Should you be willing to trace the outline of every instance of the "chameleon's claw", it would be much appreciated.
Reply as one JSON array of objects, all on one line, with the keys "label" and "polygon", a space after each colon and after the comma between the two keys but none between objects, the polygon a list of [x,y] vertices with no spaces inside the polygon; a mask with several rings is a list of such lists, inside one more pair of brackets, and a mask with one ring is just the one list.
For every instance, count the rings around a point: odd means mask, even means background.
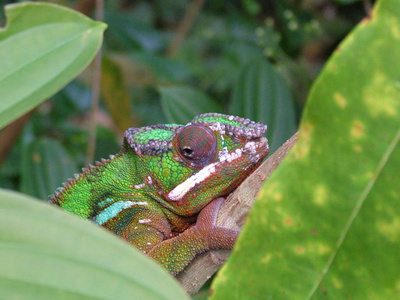
[{"label": "chameleon's claw", "polygon": [[197,227],[199,231],[199,234],[203,235],[206,240],[208,244],[209,250],[216,249],[224,249],[229,250],[233,249],[234,244],[239,233],[239,231],[237,230],[221,227],[216,225],[216,221],[218,216],[219,210],[221,206],[224,201],[224,198],[217,198],[209,203],[200,213],[197,219],[195,227]]}]

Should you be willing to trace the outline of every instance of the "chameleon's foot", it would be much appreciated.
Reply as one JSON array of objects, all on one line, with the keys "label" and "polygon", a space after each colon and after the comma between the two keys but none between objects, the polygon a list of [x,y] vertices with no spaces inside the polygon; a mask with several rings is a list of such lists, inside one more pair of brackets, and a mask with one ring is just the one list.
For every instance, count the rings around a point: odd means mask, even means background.
[{"label": "chameleon's foot", "polygon": [[216,222],[220,208],[225,198],[217,198],[208,204],[200,213],[197,219],[195,227],[197,227],[199,234],[203,236],[206,241],[208,245],[209,250],[216,249],[224,249],[229,250],[233,249],[234,244],[240,231],[218,226],[217,227]]}]

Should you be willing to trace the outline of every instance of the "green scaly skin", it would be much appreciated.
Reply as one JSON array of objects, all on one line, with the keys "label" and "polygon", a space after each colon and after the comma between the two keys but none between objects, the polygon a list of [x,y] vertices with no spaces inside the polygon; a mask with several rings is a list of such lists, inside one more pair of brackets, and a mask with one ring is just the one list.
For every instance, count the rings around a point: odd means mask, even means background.
[{"label": "green scaly skin", "polygon": [[126,131],[122,149],[118,154],[87,168],[74,179],[68,182],[52,196],[51,203],[61,206],[65,210],[86,218],[91,219],[115,233],[157,261],[174,276],[184,269],[197,254],[213,249],[232,249],[238,233],[234,230],[216,226],[215,223],[219,208],[225,197],[230,193],[259,165],[269,152],[267,139],[261,136],[267,131],[265,125],[237,117],[211,113],[198,116],[185,126],[176,124],[158,125],[140,128],[131,128]]}]

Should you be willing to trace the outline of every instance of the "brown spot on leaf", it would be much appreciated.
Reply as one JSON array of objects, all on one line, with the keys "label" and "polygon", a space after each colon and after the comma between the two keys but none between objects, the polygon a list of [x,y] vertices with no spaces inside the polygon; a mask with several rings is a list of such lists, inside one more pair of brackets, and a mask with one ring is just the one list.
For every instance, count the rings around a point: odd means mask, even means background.
[{"label": "brown spot on leaf", "polygon": [[293,222],[292,219],[288,218],[286,218],[285,221],[285,225],[290,226],[294,223]]},{"label": "brown spot on leaf", "polygon": [[358,139],[359,138],[363,137],[365,133],[365,128],[364,124],[360,121],[359,120],[355,120],[352,125],[351,132],[351,136]]},{"label": "brown spot on leaf", "polygon": [[337,92],[338,93],[335,93],[333,97],[334,99],[334,100],[339,107],[343,109],[347,106],[348,103],[346,99],[343,95]]},{"label": "brown spot on leaf", "polygon": [[280,193],[278,193],[276,194],[275,195],[275,200],[279,202],[280,200],[281,202],[282,196]]}]

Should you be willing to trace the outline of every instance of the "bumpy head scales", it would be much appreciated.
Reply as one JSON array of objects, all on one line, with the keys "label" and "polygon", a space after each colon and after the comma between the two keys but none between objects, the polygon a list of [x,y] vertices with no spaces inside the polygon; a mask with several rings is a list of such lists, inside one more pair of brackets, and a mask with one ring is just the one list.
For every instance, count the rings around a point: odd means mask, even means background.
[{"label": "bumpy head scales", "polygon": [[[173,124],[159,124],[161,125],[156,125],[138,128],[130,128],[126,130],[124,136],[129,146],[139,155],[156,155],[169,150],[173,147],[172,142],[174,135],[183,125]],[[193,119],[192,122],[186,125],[206,125],[214,131],[218,131],[222,134],[226,134],[247,139],[252,139],[260,137],[266,132],[268,126],[244,118],[216,113],[206,113],[198,116]]]},{"label": "bumpy head scales", "polygon": [[239,117],[215,113],[208,113],[197,116],[193,119],[192,123],[214,123],[214,129],[221,131],[229,135],[234,135],[243,137],[247,139],[253,139],[262,136],[266,131],[268,127],[264,124],[255,122],[248,119],[243,118]]},{"label": "bumpy head scales", "polygon": [[129,146],[139,155],[152,155],[164,152],[170,148],[173,134],[182,125],[170,124],[165,125],[161,124],[160,125],[156,125],[138,128],[130,128],[125,131],[124,137]]}]

